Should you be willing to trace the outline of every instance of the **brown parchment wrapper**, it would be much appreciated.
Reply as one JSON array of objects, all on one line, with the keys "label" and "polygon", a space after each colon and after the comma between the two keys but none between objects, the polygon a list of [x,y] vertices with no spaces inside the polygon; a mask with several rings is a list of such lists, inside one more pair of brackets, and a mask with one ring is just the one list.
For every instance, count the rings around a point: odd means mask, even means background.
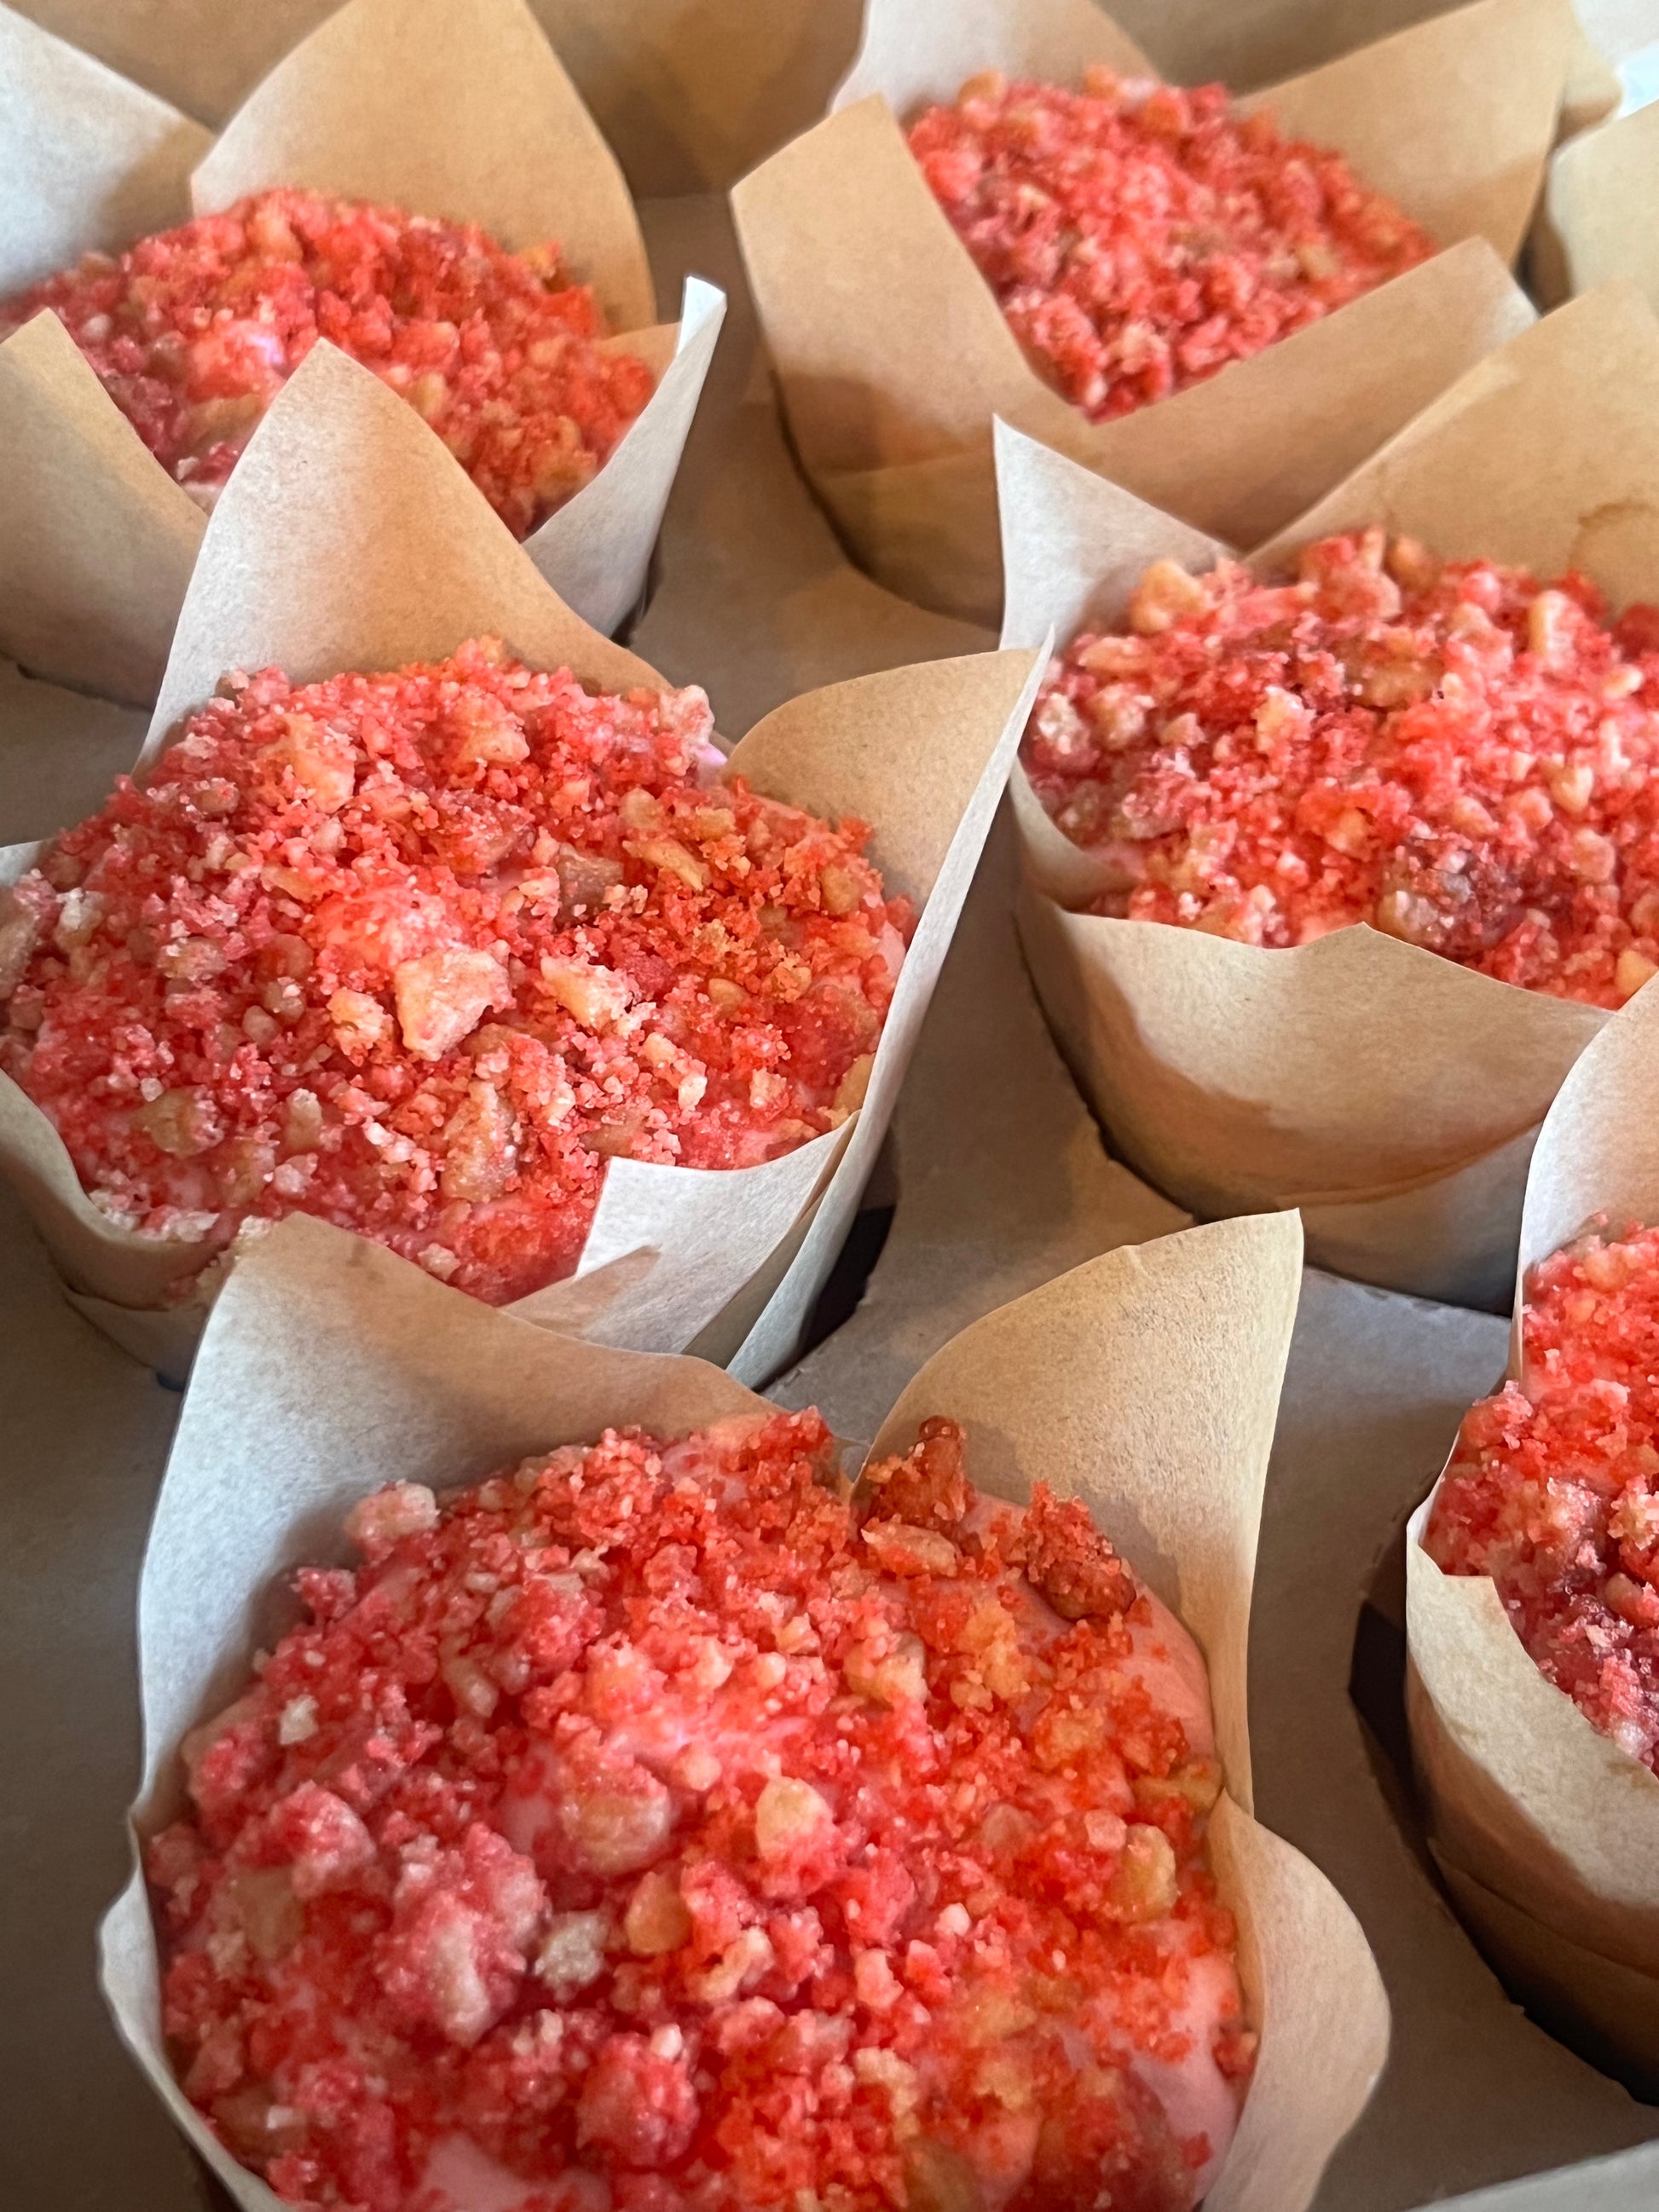
[{"label": "brown parchment wrapper", "polygon": [[[1387,2050],[1387,2000],[1358,1923],[1321,1874],[1251,1818],[1244,1666],[1261,1490],[1298,1288],[1299,1237],[1288,1219],[1221,1224],[1096,1260],[975,1323],[931,1360],[898,1399],[872,1449],[905,1448],[927,1415],[946,1411],[968,1425],[972,1477],[987,1490],[1022,1503],[1037,1476],[1077,1496],[1206,1650],[1227,1788],[1210,1831],[1218,1883],[1241,1927],[1241,1963],[1261,2051],[1233,2149],[1207,2203],[1212,2212],[1302,2212],[1333,2148],[1363,2107]],[[763,1406],[728,1376],[698,1361],[597,1351],[474,1305],[458,1316],[439,1288],[374,1247],[298,1218],[283,1225],[237,1273],[216,1310],[182,1417],[151,1535],[139,1603],[146,1764],[133,1829],[141,1842],[178,1810],[176,1747],[184,1732],[245,1680],[251,1649],[281,1632],[272,1586],[295,1563],[338,1554],[340,1520],[354,1501],[386,1480],[464,1482],[525,1454],[630,1421],[680,1431]],[[159,2029],[157,1946],[137,1873],[103,1924],[102,1984],[119,2031],[178,2123],[240,2205],[265,2211],[275,2201],[211,2139],[173,2080]]]},{"label": "brown parchment wrapper", "polygon": [[[1422,1547],[1433,1495],[1416,1512],[1407,1531],[1408,1716],[1433,1842],[1455,1899],[1498,1972],[1569,2040],[1650,2095],[1659,2093],[1659,1778],[1600,1732],[1536,1667],[1515,1631],[1490,1578],[1443,1574]],[[1650,1107],[1659,1056],[1659,994],[1646,988],[1610,1020],[1568,1076],[1540,1134],[1526,1194],[1509,1376],[1525,1383],[1519,1340],[1526,1272],[1604,1213],[1613,1232],[1659,1220],[1659,1133]]]},{"label": "brown parchment wrapper", "polygon": [[0,661],[0,849],[50,835],[101,805],[115,776],[130,768],[144,735],[146,719],[140,712],[27,677],[9,663]]},{"label": "brown parchment wrapper", "polygon": [[1000,595],[990,423],[999,416],[1202,527],[1252,543],[1282,526],[1532,315],[1504,267],[1518,249],[1553,135],[1573,26],[1565,0],[1482,0],[1246,100],[1273,109],[1291,129],[1347,153],[1363,179],[1395,197],[1450,252],[1206,382],[1110,424],[1093,425],[1038,377],[908,152],[900,122],[926,100],[952,99],[966,77],[989,66],[1073,81],[1090,63],[1143,68],[1126,36],[1085,0],[870,0],[864,44],[829,118],[743,179],[732,196],[745,258],[799,456],[860,563],[892,589],[948,613],[994,623]]},{"label": "brown parchment wrapper", "polygon": [[1659,111],[1651,104],[1585,132],[1562,147],[1553,158],[1533,241],[1531,268],[1536,290],[1551,305],[1618,277],[1635,282],[1651,307],[1659,305]]},{"label": "brown parchment wrapper", "polygon": [[[783,140],[817,118],[858,43],[861,0],[766,0],[762,17],[750,0],[532,0],[534,12],[641,196],[685,195],[725,186]],[[209,0],[28,0],[24,13],[182,109],[213,125],[221,125],[283,54],[331,12],[331,0],[269,0],[258,8]]]},{"label": "brown parchment wrapper", "polygon": [[[734,749],[731,763],[758,788],[832,817],[853,813],[878,825],[871,848],[890,890],[912,896],[921,915],[891,1004],[863,1109],[844,1127],[762,1167],[728,1173],[611,1162],[578,1279],[537,1292],[517,1309],[528,1318],[643,1349],[682,1349],[731,1310],[726,1355],[757,1334],[775,1364],[784,1359],[830,1267],[882,1135],[1033,696],[1044,654],[1009,651],[895,670],[830,687],[775,710]],[[277,665],[301,683],[349,667],[382,668],[446,654],[468,636],[494,631],[535,665],[569,665],[584,681],[611,689],[662,682],[651,668],[587,626],[557,599],[416,416],[369,373],[320,344],[277,398],[216,508],[180,617],[141,769],[231,668]],[[0,1078],[0,1155],[73,1289],[102,1304],[88,1310],[136,1349],[178,1373],[201,1317],[194,1305],[145,1319],[127,1334],[120,1309],[156,1309],[167,1285],[202,1266],[201,1244],[118,1231],[83,1195],[57,1133],[17,1086]],[[804,1240],[768,1300],[749,1311],[742,1297],[794,1230]],[[33,859],[27,846],[0,858],[0,880],[14,880]]]},{"label": "brown parchment wrapper", "polygon": [[[1567,1071],[1607,1018],[1604,1011],[1503,984],[1362,925],[1291,951],[1267,951],[1176,927],[1077,913],[1106,887],[1097,862],[1069,843],[1039,807],[1017,765],[1012,787],[1027,858],[1021,929],[1041,995],[1073,1068],[1128,1164],[1198,1212],[1300,1205],[1314,1258],[1385,1286],[1468,1304],[1507,1304],[1531,1139]],[[1486,556],[1548,575],[1583,569],[1614,603],[1659,595],[1659,325],[1628,285],[1589,294],[1490,356],[1301,520],[1249,557],[1262,574],[1280,572],[1308,539],[1377,522],[1415,536],[1449,558]],[[1004,645],[1117,623],[1138,576],[1160,556],[1201,570],[1224,549],[1121,489],[1007,428],[998,429],[1009,594]]]},{"label": "brown parchment wrapper", "polygon": [[[531,557],[570,606],[609,633],[634,610],[724,316],[724,295],[702,282],[687,283],[679,326],[655,325],[654,295],[638,221],[618,166],[523,0],[349,0],[266,76],[217,140],[21,17],[0,16],[0,73],[15,54],[16,78],[0,89],[0,133],[16,114],[16,136],[0,145],[0,298],[96,247],[118,246],[274,184],[307,185],[480,224],[514,250],[556,237],[574,276],[593,285],[618,347],[644,358],[659,380],[653,396],[598,476],[525,542]],[[36,672],[134,702],[151,699],[206,518],[147,452],[52,315],[44,313],[0,347],[0,466],[12,489],[0,502],[0,651]]]},{"label": "brown parchment wrapper", "polygon": [[[724,188],[777,146],[819,118],[860,42],[863,0],[766,0],[762,36],[752,0],[531,0],[535,12],[639,195],[676,196]],[[204,123],[219,125],[287,50],[330,12],[330,0],[269,0],[265,6],[228,8],[211,0],[28,0],[22,12]],[[1279,82],[1437,11],[1430,0],[1254,0],[1219,10],[1207,0],[1118,0],[1117,21],[1172,81],[1196,82],[1218,77],[1242,88]],[[1609,106],[1607,64],[1647,42],[1646,0],[1576,0],[1582,31],[1568,87],[1568,112],[1592,118]]]}]

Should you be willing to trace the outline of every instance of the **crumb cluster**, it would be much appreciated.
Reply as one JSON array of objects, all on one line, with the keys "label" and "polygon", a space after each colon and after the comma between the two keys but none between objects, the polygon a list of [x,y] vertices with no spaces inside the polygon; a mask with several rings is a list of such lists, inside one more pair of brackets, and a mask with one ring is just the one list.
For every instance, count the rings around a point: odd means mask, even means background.
[{"label": "crumb cluster", "polygon": [[757,1165],[842,1123],[861,1100],[913,918],[863,855],[866,824],[831,824],[715,775],[711,713],[700,690],[592,694],[567,671],[532,671],[485,639],[442,663],[295,685],[276,671],[233,677],[138,784],[125,778],[101,812],[57,838],[0,909],[0,1065],[49,1115],[95,1205],[122,1227],[225,1247],[240,1230],[299,1210],[364,1233],[490,1304],[519,1297],[575,1267],[611,1157],[717,1170]]},{"label": "crumb cluster", "polygon": [[1466,1418],[1425,1535],[1425,1547],[1444,1572],[1490,1577],[1524,1645],[1543,1673],[1621,1748],[1659,1773],[1659,1229],[1609,1240],[1603,1229],[1589,1234],[1533,1271],[1523,1310],[1524,1379],[1475,1406]]},{"label": "crumb cluster", "polygon": [[139,242],[118,258],[99,253],[0,305],[0,338],[43,309],[53,310],[148,448],[198,502],[210,506],[270,401],[320,337],[371,369],[421,412],[517,537],[526,537],[592,477],[652,394],[653,377],[643,362],[599,344],[605,334],[591,288],[568,280],[554,245],[510,254],[479,228],[304,191],[280,187]]},{"label": "crumb cluster", "polygon": [[1281,138],[1269,112],[1235,118],[1224,87],[1181,88],[1127,79],[1095,67],[1078,93],[988,73],[969,81],[954,104],[930,108],[910,126],[908,141],[928,184],[1036,368],[1094,422],[1108,421],[1176,392],[1266,347],[1431,257],[1434,243],[1395,205],[1358,182],[1340,154]]},{"label": "crumb cluster", "polygon": [[1304,550],[1294,581],[1265,584],[1233,562],[1195,578],[1167,560],[1152,564],[1131,599],[1126,634],[1080,635],[1051,667],[1024,744],[1024,763],[1042,804],[1071,841],[1098,854],[1111,879],[1096,912],[1195,927],[1249,944],[1288,948],[1359,921],[1511,983],[1611,1008],[1630,998],[1659,963],[1659,617],[1638,605],[1612,623],[1595,588],[1577,574],[1542,586],[1524,571],[1485,561],[1442,562],[1416,542],[1375,529],[1318,541]]},{"label": "crumb cluster", "polygon": [[405,1482],[369,1496],[347,1522],[362,1565],[300,1572],[307,1619],[261,1660],[249,1691],[185,1742],[191,1809],[150,1844],[147,1865],[166,1930],[165,2023],[186,2090],[233,2152],[292,2203],[368,2212],[741,2212],[812,2204],[846,2212],[1079,2212],[1103,2200],[1142,2212],[1189,2212],[1227,2148],[1255,2041],[1242,2022],[1232,1927],[1205,1866],[1206,1817],[1219,1790],[1201,1659],[1075,1504],[1039,1487],[1024,1515],[969,1490],[959,1426],[930,1419],[910,1453],[876,1463],[849,1501],[823,1422],[813,1413],[744,1419],[674,1443],[629,1429],[541,1455],[447,1498]]}]

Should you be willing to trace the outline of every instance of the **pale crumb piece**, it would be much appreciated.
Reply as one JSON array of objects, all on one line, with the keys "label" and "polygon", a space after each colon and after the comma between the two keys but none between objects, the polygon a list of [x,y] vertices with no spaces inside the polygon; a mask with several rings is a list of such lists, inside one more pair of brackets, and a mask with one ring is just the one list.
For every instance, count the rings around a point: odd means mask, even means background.
[{"label": "pale crumb piece", "polygon": [[581,1911],[555,1914],[535,1960],[535,1974],[556,1998],[567,2001],[597,1980],[605,1968],[606,1917],[600,1911]]},{"label": "pale crumb piece", "polygon": [[772,1778],[764,1785],[756,1808],[756,1841],[762,1861],[789,1857],[813,1844],[833,1819],[827,1801],[809,1784],[786,1777]]},{"label": "pale crumb piece", "polygon": [[317,1733],[317,1708],[314,1698],[302,1695],[291,1700],[279,1716],[278,1742],[285,1747],[307,1741]]},{"label": "pale crumb piece", "polygon": [[345,1534],[369,1559],[380,1557],[404,1539],[423,1534],[435,1526],[439,1514],[435,1495],[428,1486],[413,1483],[398,1483],[370,1495],[350,1510],[346,1518]]}]

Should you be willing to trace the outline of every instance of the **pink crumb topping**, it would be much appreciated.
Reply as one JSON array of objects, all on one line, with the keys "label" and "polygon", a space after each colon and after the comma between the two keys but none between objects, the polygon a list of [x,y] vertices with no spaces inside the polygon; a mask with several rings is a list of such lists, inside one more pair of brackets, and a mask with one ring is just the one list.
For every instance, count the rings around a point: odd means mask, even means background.
[{"label": "pink crumb topping", "polygon": [[55,840],[0,908],[0,1064],[52,1120],[94,1203],[124,1227],[226,1245],[241,1226],[301,1210],[371,1237],[477,1297],[501,1304],[571,1272],[581,1254],[609,1157],[722,1170],[763,1163],[843,1122],[862,1097],[912,917],[864,857],[865,824],[834,825],[710,775],[712,720],[700,690],[591,694],[568,671],[533,672],[483,640],[441,663],[296,686],[276,671],[236,677],[186,724],[143,787],[124,778],[103,811]]},{"label": "pink crumb topping", "polygon": [[988,73],[969,81],[954,105],[930,108],[909,128],[909,149],[1036,368],[1094,422],[1109,421],[1182,389],[1261,349],[1431,257],[1434,243],[1392,203],[1359,184],[1339,154],[1281,137],[1269,112],[1235,118],[1224,86],[1188,88],[1127,80],[1096,67],[1079,94]]},{"label": "pink crumb topping", "polygon": [[0,305],[0,339],[43,309],[53,310],[146,446],[191,494],[210,507],[270,402],[320,337],[375,372],[428,420],[514,533],[523,538],[591,479],[651,396],[653,378],[642,361],[599,347],[605,334],[591,289],[568,280],[554,245],[510,254],[479,228],[304,191],[276,188],[135,245],[118,258],[97,253]]},{"label": "pink crumb topping", "polygon": [[631,1430],[547,1454],[446,1498],[405,1482],[367,1498],[347,1523],[365,1564],[298,1575],[309,1617],[261,1661],[252,1688],[185,1743],[191,1809],[150,1844],[147,1865],[166,1930],[165,2026],[187,2092],[230,2149],[293,2203],[370,2212],[741,2212],[820,2203],[847,2212],[1188,2212],[1213,2177],[1231,2134],[1255,2039],[1243,2024],[1231,1925],[1205,1864],[1206,1817],[1219,1790],[1201,1659],[1075,1505],[1039,1486],[1024,1515],[973,1496],[955,1423],[930,1419],[909,1455],[877,1463],[849,1502],[824,1423],[810,1413],[734,1421],[674,1443]]},{"label": "pink crumb topping", "polygon": [[1525,572],[1483,561],[1442,563],[1416,543],[1375,529],[1310,544],[1292,582],[1263,583],[1233,562],[1195,578],[1167,560],[1152,564],[1131,599],[1126,634],[1079,635],[1052,665],[1024,741],[1024,759],[1041,802],[1071,841],[1098,854],[1112,878],[1095,912],[1188,927],[1258,945],[1291,947],[1360,921],[1508,982],[1611,1008],[1633,995],[1659,963],[1659,617],[1637,605],[1610,627],[1595,589],[1576,574],[1541,587]]},{"label": "pink crumb topping", "polygon": [[1444,1572],[1490,1577],[1523,1644],[1544,1674],[1626,1753],[1659,1773],[1659,1230],[1643,1229],[1622,1241],[1608,1240],[1604,1224],[1531,1271],[1522,1317],[1523,1379],[1474,1407],[1466,1418],[1425,1534],[1425,1548]]}]

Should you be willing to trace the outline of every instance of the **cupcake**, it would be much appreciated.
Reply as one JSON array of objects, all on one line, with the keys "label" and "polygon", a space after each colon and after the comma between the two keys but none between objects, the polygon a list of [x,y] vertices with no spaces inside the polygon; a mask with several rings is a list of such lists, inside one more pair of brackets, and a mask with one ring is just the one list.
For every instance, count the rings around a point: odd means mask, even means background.
[{"label": "cupcake", "polygon": [[1221,1784],[1202,1657],[1092,1524],[1040,1484],[1024,1514],[974,1493],[958,1424],[932,1417],[908,1452],[872,1461],[849,1502],[824,1422],[809,1411],[667,1438],[631,1428],[532,1457],[442,1498],[415,1482],[374,1492],[347,1519],[358,1565],[301,1570],[295,1583],[310,1618],[280,1640],[248,1688],[185,1741],[190,1811],[151,1842],[146,1865],[166,1938],[163,2019],[185,2090],[228,2149],[293,2203],[459,2212],[484,2202],[576,2207],[1057,2207],[1111,2201],[1189,2212],[1225,2160],[1255,2047],[1205,1838]]},{"label": "cupcake", "polygon": [[206,1259],[297,1209],[374,1237],[447,1283],[495,1304],[520,1299],[575,1270],[612,1158],[708,1170],[756,1167],[842,1125],[861,1102],[915,915],[865,858],[866,824],[830,822],[715,779],[712,714],[701,690],[592,691],[566,669],[532,671],[486,638],[439,662],[296,686],[276,670],[231,676],[138,783],[125,778],[100,812],[52,841],[11,891],[0,933],[0,1066],[50,1119],[95,1208],[117,1228],[155,1239],[188,1239]]},{"label": "cupcake", "polygon": [[786,1363],[849,1226],[947,950],[1042,670],[1033,653],[985,653],[884,672],[787,700],[721,757],[707,701],[599,635],[557,599],[407,404],[332,349],[316,347],[283,390],[217,502],[136,774],[95,816],[40,852],[14,851],[6,911],[9,1054],[0,1073],[0,1155],[83,1310],[150,1364],[182,1376],[227,1255],[295,1205],[387,1241],[408,1261],[544,1325],[653,1350],[699,1346],[763,1376]]},{"label": "cupcake", "polygon": [[1423,1532],[1422,1548],[1443,1574],[1489,1578],[1521,1642],[1542,1674],[1629,1757],[1659,1772],[1659,1229],[1613,1236],[1604,1221],[1530,1271],[1519,1316],[1519,1376],[1467,1414]]},{"label": "cupcake", "polygon": [[1062,639],[1014,781],[1027,876],[1020,926],[1048,1018],[1122,1156],[1172,1198],[1199,1212],[1297,1205],[1318,1263],[1390,1288],[1500,1310],[1510,1298],[1527,1162],[1540,1123],[1577,1056],[1659,963],[1652,697],[1659,576],[1644,517],[1659,490],[1659,349],[1651,317],[1630,293],[1609,289],[1565,307],[1482,364],[1288,529],[1243,556],[1012,429],[998,434],[1009,588],[1005,644]]},{"label": "cupcake", "polygon": [[[1325,2157],[1364,2103],[1386,2041],[1381,1989],[1358,1929],[1321,1875],[1252,1820],[1243,1669],[1256,1516],[1298,1277],[1294,1223],[1231,1224],[1097,1260],[975,1324],[927,1363],[884,1421],[855,1485],[821,1415],[770,1406],[703,1362],[615,1352],[523,1327],[313,1220],[285,1221],[231,1277],[203,1345],[153,1528],[142,1605],[148,1779],[136,1823],[144,1864],[104,1928],[103,1978],[122,2031],[182,2126],[239,2202],[356,2203],[386,2212],[836,2203],[931,2208],[1125,2203],[1187,2208],[1236,2168],[1280,2212],[1305,2212]],[[1145,1577],[1124,1551],[1131,1529],[1157,1563]]]},{"label": "cupcake", "polygon": [[0,651],[31,672],[129,702],[152,702],[210,508],[280,391],[313,357],[341,351],[404,398],[563,597],[610,633],[639,606],[656,536],[724,314],[720,291],[688,279],[678,325],[659,324],[650,266],[625,179],[544,34],[520,0],[349,0],[278,58],[217,137],[22,16],[0,28],[0,63],[15,82],[6,173],[15,210],[0,253]]},{"label": "cupcake", "polygon": [[1507,982],[1601,1007],[1620,1006],[1659,969],[1659,610],[1634,604],[1613,622],[1601,592],[1581,574],[1540,585],[1524,570],[1484,560],[1443,562],[1417,541],[1374,527],[1308,544],[1291,581],[1261,580],[1236,561],[1195,576],[1169,559],[1151,565],[1129,597],[1124,630],[1079,633],[1052,665],[1021,751],[1032,789],[1054,822],[1096,865],[1104,884],[1090,912],[1197,929],[1243,944],[1286,950],[1359,922]]},{"label": "cupcake", "polygon": [[1084,71],[1080,89],[1013,80],[996,70],[969,79],[953,102],[927,107],[906,130],[907,144],[929,187],[1037,372],[1092,422],[1109,422],[1218,374],[1431,258],[1434,241],[1383,194],[1366,190],[1339,153],[1281,136],[1268,108],[1236,116],[1225,86],[1170,87],[1097,66]]},{"label": "cupcake", "polygon": [[1018,0],[969,15],[946,0],[867,0],[860,50],[823,121],[764,161],[733,192],[738,235],[799,455],[843,539],[879,582],[939,611],[994,623],[1003,597],[992,424],[1007,422],[1204,530],[1248,544],[1283,526],[1533,315],[1507,270],[1522,243],[1555,127],[1572,27],[1547,0],[1480,0],[1243,100],[1219,86],[1166,86],[1115,22],[1083,0]]},{"label": "cupcake", "polygon": [[325,339],[380,377],[431,425],[515,537],[526,538],[595,476],[651,397],[654,378],[643,360],[600,345],[606,333],[591,287],[572,282],[555,244],[509,253],[479,228],[309,191],[277,186],[137,243],[116,257],[100,252],[0,303],[0,342],[43,310],[55,313],[143,443],[198,504],[209,509],[274,395],[319,339]]},{"label": "cupcake", "polygon": [[1645,992],[1610,1019],[1568,1076],[1540,1135],[1528,1186],[1510,1364],[1501,1385],[1466,1414],[1440,1480],[1407,1529],[1408,1717],[1429,1839],[1455,1907],[1513,1995],[1574,2048],[1645,2096],[1659,2087],[1652,2028],[1659,2009],[1659,1501],[1654,1370],[1659,1329],[1659,1168],[1646,1111],[1659,1040],[1659,999]]}]

